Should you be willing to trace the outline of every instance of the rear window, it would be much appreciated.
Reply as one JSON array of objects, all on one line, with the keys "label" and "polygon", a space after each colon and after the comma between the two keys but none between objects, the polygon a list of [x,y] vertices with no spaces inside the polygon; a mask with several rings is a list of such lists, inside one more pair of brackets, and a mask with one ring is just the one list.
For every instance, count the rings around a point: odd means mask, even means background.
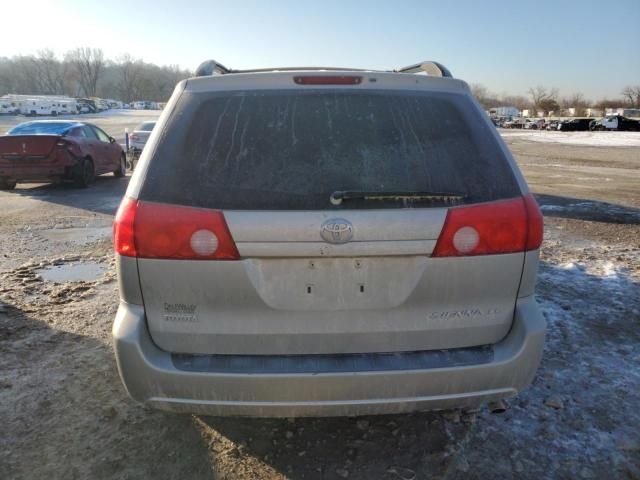
[{"label": "rear window", "polygon": [[443,205],[415,201],[410,204],[396,200],[348,200],[337,206],[330,203],[330,195],[336,191],[398,192],[433,192],[466,195],[466,202],[481,202],[517,196],[520,192],[512,171],[487,123],[463,95],[429,92],[328,90],[184,93],[168,122],[150,164],[140,197],[151,201],[223,209],[275,210],[426,207]]},{"label": "rear window", "polygon": [[55,122],[29,122],[18,125],[8,132],[8,135],[59,135],[63,134],[71,128],[75,123]]}]

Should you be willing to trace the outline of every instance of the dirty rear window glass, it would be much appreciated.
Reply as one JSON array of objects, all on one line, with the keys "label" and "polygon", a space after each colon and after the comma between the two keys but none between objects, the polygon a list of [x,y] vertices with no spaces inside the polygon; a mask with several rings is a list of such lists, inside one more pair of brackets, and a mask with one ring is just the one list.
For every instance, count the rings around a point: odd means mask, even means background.
[{"label": "dirty rear window glass", "polygon": [[76,124],[73,123],[61,122],[26,122],[15,127],[8,132],[8,135],[59,135],[63,134]]},{"label": "dirty rear window glass", "polygon": [[442,192],[466,195],[466,202],[479,202],[518,196],[519,190],[513,174],[488,125],[463,95],[427,92],[315,90],[184,93],[169,120],[151,161],[140,197],[152,201],[222,209],[291,209],[390,208],[443,206],[426,202],[405,202],[394,200],[348,200],[337,206],[330,203],[330,195],[336,191],[398,192]]}]

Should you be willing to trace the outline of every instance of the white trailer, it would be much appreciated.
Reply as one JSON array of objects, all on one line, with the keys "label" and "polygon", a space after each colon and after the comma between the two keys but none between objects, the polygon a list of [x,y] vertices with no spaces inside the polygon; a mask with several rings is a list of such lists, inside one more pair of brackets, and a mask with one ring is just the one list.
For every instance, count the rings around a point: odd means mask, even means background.
[{"label": "white trailer", "polygon": [[52,102],[38,98],[28,98],[20,100],[20,113],[26,116],[33,116],[52,115]]},{"label": "white trailer", "polygon": [[11,115],[11,114],[15,115],[15,114],[19,113],[19,107],[16,106],[15,102],[11,102],[5,101],[0,99],[0,114]]},{"label": "white trailer", "polygon": [[73,99],[68,99],[70,100],[60,100],[60,113],[63,114],[74,114],[74,115],[78,113],[78,106],[77,101]]},{"label": "white trailer", "polygon": [[15,95],[12,94],[3,96],[0,100],[1,103],[10,105],[15,113],[19,113],[28,116],[56,116],[62,114],[73,114],[77,113],[77,103],[75,99],[66,96],[46,95]]}]

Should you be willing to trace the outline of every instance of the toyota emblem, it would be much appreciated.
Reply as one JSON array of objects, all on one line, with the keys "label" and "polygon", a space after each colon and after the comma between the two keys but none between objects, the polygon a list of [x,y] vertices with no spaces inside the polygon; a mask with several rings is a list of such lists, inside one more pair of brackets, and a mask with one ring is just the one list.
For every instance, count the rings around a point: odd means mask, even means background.
[{"label": "toyota emblem", "polygon": [[340,218],[335,218],[333,219],[329,219],[322,223],[320,231],[321,236],[326,242],[336,244],[341,244],[349,242],[353,236],[353,225],[348,220]]}]

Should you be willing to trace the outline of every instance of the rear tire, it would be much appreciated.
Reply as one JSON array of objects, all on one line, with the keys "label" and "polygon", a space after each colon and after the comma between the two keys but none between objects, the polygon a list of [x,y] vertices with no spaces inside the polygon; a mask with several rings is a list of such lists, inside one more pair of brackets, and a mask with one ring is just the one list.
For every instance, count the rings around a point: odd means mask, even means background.
[{"label": "rear tire", "polygon": [[92,160],[88,159],[84,159],[80,165],[80,167],[78,170],[74,179],[74,186],[78,188],[86,188],[94,181],[95,177],[95,171],[94,166]]},{"label": "rear tire", "polygon": [[0,190],[12,190],[16,188],[17,182],[14,180],[0,180]]},{"label": "rear tire", "polygon": [[121,178],[125,176],[126,175],[127,163],[124,154],[120,156],[119,168],[114,171],[113,173],[115,177]]}]

